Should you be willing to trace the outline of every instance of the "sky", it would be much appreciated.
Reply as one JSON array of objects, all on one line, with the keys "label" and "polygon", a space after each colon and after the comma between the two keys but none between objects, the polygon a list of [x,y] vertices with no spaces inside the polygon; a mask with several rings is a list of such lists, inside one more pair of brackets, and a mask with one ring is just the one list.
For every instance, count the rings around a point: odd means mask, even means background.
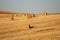
[{"label": "sky", "polygon": [[0,0],[0,10],[5,10],[15,12],[19,12],[32,13],[41,13],[45,12],[52,13],[60,13],[60,0]]}]

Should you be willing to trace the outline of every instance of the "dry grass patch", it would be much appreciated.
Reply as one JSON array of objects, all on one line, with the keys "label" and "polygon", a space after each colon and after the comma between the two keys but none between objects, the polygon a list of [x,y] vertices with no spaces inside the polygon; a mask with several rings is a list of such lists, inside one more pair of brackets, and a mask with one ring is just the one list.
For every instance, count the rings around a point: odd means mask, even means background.
[{"label": "dry grass patch", "polygon": [[18,30],[25,30],[29,29],[29,26],[27,25],[20,25],[22,26],[18,26],[17,29]]}]

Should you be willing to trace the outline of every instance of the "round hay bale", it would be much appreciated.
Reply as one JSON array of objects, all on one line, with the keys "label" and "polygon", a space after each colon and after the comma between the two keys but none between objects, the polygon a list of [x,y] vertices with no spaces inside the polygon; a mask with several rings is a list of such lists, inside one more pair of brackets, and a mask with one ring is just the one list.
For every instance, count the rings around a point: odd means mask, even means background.
[{"label": "round hay bale", "polygon": [[11,16],[11,20],[15,20],[16,18],[16,14],[12,14]]},{"label": "round hay bale", "polygon": [[44,12],[43,15],[47,15],[47,12]]},{"label": "round hay bale", "polygon": [[11,20],[14,20],[14,15],[11,15]]},{"label": "round hay bale", "polygon": [[33,17],[35,17],[35,14],[32,14]]}]

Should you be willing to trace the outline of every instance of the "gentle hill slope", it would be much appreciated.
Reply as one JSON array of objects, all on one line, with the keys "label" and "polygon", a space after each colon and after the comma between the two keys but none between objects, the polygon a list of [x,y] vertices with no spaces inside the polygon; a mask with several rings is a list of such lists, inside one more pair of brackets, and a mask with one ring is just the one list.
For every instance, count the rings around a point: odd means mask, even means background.
[{"label": "gentle hill slope", "polygon": [[[60,14],[52,14],[50,15],[50,14],[45,16],[43,15],[39,15],[35,17],[30,19],[27,19],[23,20],[19,18],[23,18],[22,17],[18,17],[18,20],[13,20],[15,21],[9,20],[5,19],[7,20],[3,20],[6,18],[0,18],[0,40],[60,40]],[[20,27],[24,26],[24,27],[29,25],[29,24],[34,27],[31,29],[24,30],[20,30],[21,28]],[[25,16],[23,19],[26,18]],[[20,29],[19,30],[19,28],[20,28]]]}]

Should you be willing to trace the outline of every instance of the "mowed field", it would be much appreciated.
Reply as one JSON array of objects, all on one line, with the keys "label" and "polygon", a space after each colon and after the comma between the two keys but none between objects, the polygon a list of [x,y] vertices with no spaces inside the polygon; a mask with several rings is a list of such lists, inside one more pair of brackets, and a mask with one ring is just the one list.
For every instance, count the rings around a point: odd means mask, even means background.
[{"label": "mowed field", "polygon": [[[11,15],[13,14],[0,14],[0,40],[60,40],[60,14],[50,14],[46,15],[40,14],[35,14],[35,17],[29,18],[26,17],[28,16],[24,16],[23,14],[17,14],[14,18],[14,20],[11,20]],[[32,28],[28,28],[30,27],[28,25],[34,26]]]}]

